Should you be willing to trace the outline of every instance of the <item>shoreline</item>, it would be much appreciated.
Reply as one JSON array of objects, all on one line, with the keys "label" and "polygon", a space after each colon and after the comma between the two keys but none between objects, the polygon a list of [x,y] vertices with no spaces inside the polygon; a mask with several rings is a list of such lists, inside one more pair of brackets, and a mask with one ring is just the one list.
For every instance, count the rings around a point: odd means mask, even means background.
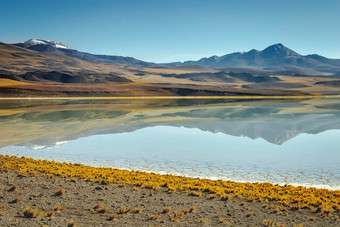
[{"label": "shoreline", "polygon": [[[41,158],[28,157],[24,156],[19,157],[16,155],[10,155],[0,154],[0,173],[2,172],[6,163],[6,158],[14,162],[21,163],[23,160],[24,165],[29,163],[34,164],[38,163],[42,166],[36,168],[35,172],[39,176],[45,176],[46,171],[50,174],[55,174],[54,172],[44,168],[48,168],[48,165],[66,166],[68,167],[68,171],[72,171],[72,167],[80,167],[83,169],[99,170],[119,172],[124,172],[124,174],[135,174],[148,175],[167,178],[168,177],[189,180],[197,180],[205,182],[226,182],[236,184],[245,184],[260,185],[262,184],[274,186],[300,188],[315,190],[324,190],[336,193],[340,195],[340,189],[319,188],[315,186],[310,186],[302,185],[298,183],[278,183],[265,181],[261,182],[257,181],[235,181],[231,179],[224,179],[216,177],[193,176],[170,173],[162,171],[158,172],[139,169],[122,168],[116,167],[112,167],[97,165],[91,165],[87,163],[83,164],[70,161],[57,161],[49,159]],[[19,168],[11,166],[11,171],[18,171],[19,175],[25,173],[21,171],[26,167],[22,166]],[[82,174],[86,173],[76,173],[74,177],[78,177],[81,179],[89,180],[89,178],[85,178]],[[31,165],[26,165],[30,168],[34,169]],[[55,175],[65,177],[58,173]],[[101,180],[107,180],[105,177]],[[140,186],[140,182],[136,184]],[[112,181],[114,182],[109,183],[116,183],[116,181]],[[66,174],[68,178],[71,177]],[[148,178],[149,182],[151,180]],[[14,163],[9,164],[13,165]],[[97,176],[94,177],[97,179]],[[96,182],[98,183],[98,179]]]},{"label": "shoreline", "polygon": [[[248,226],[252,224],[263,227],[265,220],[273,220],[291,227],[300,224],[304,226],[338,226],[340,213],[340,191],[332,191],[325,189],[307,188],[288,185],[280,186],[276,184],[264,183],[239,183],[231,181],[213,180],[165,175],[135,171],[131,171],[108,168],[92,167],[79,164],[63,163],[29,158],[4,155],[0,155],[0,175],[2,194],[0,198],[0,205],[5,203],[6,207],[1,214],[0,224],[5,225],[14,220],[18,223],[46,222],[49,226],[57,226],[71,219],[75,220],[82,226],[96,224],[105,226],[113,225],[108,219],[110,214],[120,209],[122,205],[129,207],[143,207],[144,211],[140,214],[133,214],[125,215],[117,213],[117,222],[121,226],[148,226],[158,224],[162,226],[194,226],[207,224],[212,225],[223,224],[241,226]],[[22,210],[27,206],[31,206],[33,202],[37,208],[47,211],[57,204],[68,207],[66,211],[56,214],[54,219],[46,217],[39,219],[23,218]],[[110,212],[98,214],[91,208],[98,203],[102,203],[107,206]],[[171,206],[173,210],[184,212],[178,219],[174,220],[175,213],[164,214],[161,209]],[[21,200],[18,204],[11,201],[15,198],[16,192],[10,192],[11,185],[17,185],[19,189],[17,193]],[[61,188],[67,192],[64,196],[53,196],[53,192]],[[195,205],[198,211],[192,214],[182,210],[188,209]],[[155,221],[151,218],[152,214],[158,216]],[[13,217],[13,213],[18,213],[17,218]]]},{"label": "shoreline", "polygon": [[[205,179],[167,174],[160,174],[152,172],[145,172],[137,170],[127,170],[115,168],[86,166],[82,164],[51,161],[41,159],[37,159],[5,155],[0,155],[0,173],[16,172],[20,175],[28,175],[36,177],[49,177],[76,178],[90,182],[105,184],[128,184],[134,186],[143,187],[155,190],[161,187],[167,188],[170,191],[174,192],[178,191],[187,192],[199,191],[214,194],[218,197],[222,197],[228,194],[239,198],[246,197],[255,200],[262,201],[269,199],[284,203],[289,207],[296,196],[303,194],[308,195],[313,195],[321,198],[324,197],[325,202],[340,210],[340,194],[340,190],[334,190],[311,188],[307,188],[302,186],[284,185],[274,184],[266,182],[262,183],[256,182],[255,183]],[[305,205],[318,206],[319,202],[314,204],[313,201],[304,200]],[[271,190],[280,191],[274,198],[270,196]],[[338,199],[339,201],[332,201],[330,198]],[[234,191],[235,188],[243,190]]]},{"label": "shoreline", "polygon": [[74,99],[79,100],[91,100],[95,99],[102,100],[127,100],[136,99],[134,100],[143,99],[294,99],[317,98],[339,98],[340,96],[340,95],[311,95],[307,96],[145,96],[123,97],[0,97],[0,100],[70,100]]},{"label": "shoreline", "polygon": [[[68,163],[75,163],[92,168],[97,168],[114,169],[122,171],[135,172],[142,172],[142,173],[158,175],[163,176],[184,177],[182,178],[196,179],[216,181],[233,182],[240,184],[267,184],[278,185],[282,187],[286,185],[297,187],[303,187],[309,189],[323,189],[331,191],[340,191],[340,185],[335,186],[324,184],[318,184],[286,182],[287,183],[281,182],[272,181],[244,180],[237,180],[232,178],[224,177],[209,176],[203,175],[191,175],[183,173],[169,172],[162,170],[158,171],[156,170],[149,170],[140,168],[126,167],[110,167],[113,166],[109,163],[93,162],[94,161],[77,162],[73,159],[64,160],[60,159],[55,159],[45,156],[28,156],[11,153],[8,154],[8,156],[23,157],[36,160],[44,160],[49,162]],[[4,156],[6,152],[1,152],[0,155]]]}]

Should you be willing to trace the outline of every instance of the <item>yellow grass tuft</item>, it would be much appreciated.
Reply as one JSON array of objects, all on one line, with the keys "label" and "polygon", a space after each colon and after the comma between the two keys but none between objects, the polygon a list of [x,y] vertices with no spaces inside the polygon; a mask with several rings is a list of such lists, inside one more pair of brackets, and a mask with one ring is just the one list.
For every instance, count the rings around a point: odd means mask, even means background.
[{"label": "yellow grass tuft", "polygon": [[75,220],[71,220],[68,224],[67,227],[76,227],[76,223]]},{"label": "yellow grass tuft", "polygon": [[67,210],[66,209],[66,208],[60,205],[55,206],[53,209],[55,212],[59,212]]},{"label": "yellow grass tuft", "polygon": [[38,218],[42,216],[45,213],[37,209],[30,206],[31,207],[27,207],[24,211],[24,217],[27,218]]},{"label": "yellow grass tuft", "polygon": [[202,216],[199,220],[200,223],[206,223],[207,221],[207,219],[203,217]]},{"label": "yellow grass tuft", "polygon": [[275,220],[273,219],[266,219],[263,221],[263,225],[266,227],[271,227],[275,225]]},{"label": "yellow grass tuft", "polygon": [[227,223],[233,220],[231,219],[233,218],[229,217],[227,218],[219,218],[219,223]]},{"label": "yellow grass tuft", "polygon": [[107,213],[109,209],[107,209],[109,208],[104,206],[100,203],[99,203],[95,205],[90,211],[94,213]]},{"label": "yellow grass tuft", "polygon": [[109,216],[109,220],[116,220],[118,218],[118,214],[117,213],[113,213]]},{"label": "yellow grass tuft", "polygon": [[197,211],[197,207],[196,206],[192,206],[189,211],[191,213],[195,213]]},{"label": "yellow grass tuft", "polygon": [[191,196],[201,197],[202,196],[202,192],[194,191],[190,191],[189,194]]},{"label": "yellow grass tuft", "polygon": [[181,211],[181,213],[185,214],[183,215],[190,213],[190,209],[186,208],[183,208]]},{"label": "yellow grass tuft", "polygon": [[317,218],[312,216],[310,217],[309,218],[310,221],[315,221],[316,219]]},{"label": "yellow grass tuft", "polygon": [[181,212],[177,211],[176,210],[170,218],[170,221],[175,222],[179,222],[182,217],[183,217],[185,213],[184,214],[183,209]]},{"label": "yellow grass tuft", "polygon": [[45,214],[47,217],[54,217],[55,213],[54,211],[46,211]]},{"label": "yellow grass tuft", "polygon": [[171,212],[172,211],[172,207],[164,207],[162,213],[166,213],[167,214]]},{"label": "yellow grass tuft", "polygon": [[144,208],[142,207],[137,207],[135,208],[134,209],[134,213],[142,213],[142,212]]},{"label": "yellow grass tuft", "polygon": [[151,215],[150,218],[152,220],[158,220],[159,216],[160,215]]},{"label": "yellow grass tuft", "polygon": [[126,214],[132,210],[131,208],[127,208],[126,206],[121,206],[118,211],[118,214]]},{"label": "yellow grass tuft", "polygon": [[249,217],[254,216],[254,213],[251,211],[249,211],[246,215],[246,217]]},{"label": "yellow grass tuft", "polygon": [[103,207],[99,209],[98,208],[97,213],[107,213],[109,209],[107,208],[109,207]]},{"label": "yellow grass tuft", "polygon": [[136,191],[140,190],[139,189],[139,188],[135,186],[132,188]]},{"label": "yellow grass tuft", "polygon": [[209,199],[215,199],[219,196],[216,194],[210,194],[209,197]]},{"label": "yellow grass tuft", "polygon": [[4,211],[6,207],[6,205],[5,204],[1,204],[0,207],[0,213]]}]

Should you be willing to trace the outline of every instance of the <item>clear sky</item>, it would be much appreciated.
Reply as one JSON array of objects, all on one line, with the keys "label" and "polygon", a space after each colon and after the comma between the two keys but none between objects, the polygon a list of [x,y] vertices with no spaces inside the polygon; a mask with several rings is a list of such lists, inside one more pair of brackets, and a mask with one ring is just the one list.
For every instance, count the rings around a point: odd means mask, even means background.
[{"label": "clear sky", "polygon": [[130,56],[147,61],[160,62],[195,60],[205,56],[220,55],[238,51],[247,51],[251,49],[263,49],[268,46],[279,42],[302,54],[316,53],[331,58],[340,58],[340,1],[336,0],[206,0],[122,0],[118,1],[114,0],[0,0],[0,42],[12,43],[24,41],[31,38],[47,39],[60,41],[73,49],[92,53]]}]

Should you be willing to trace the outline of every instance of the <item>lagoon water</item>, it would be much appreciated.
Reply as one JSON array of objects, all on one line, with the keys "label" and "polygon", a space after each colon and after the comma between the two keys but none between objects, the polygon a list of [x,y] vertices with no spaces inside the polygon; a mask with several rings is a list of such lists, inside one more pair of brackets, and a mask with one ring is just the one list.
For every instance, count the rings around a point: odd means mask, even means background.
[{"label": "lagoon water", "polygon": [[0,154],[5,154],[85,164],[95,166],[101,166],[148,171],[186,176],[228,180],[258,182],[270,182],[282,184],[290,184],[333,189],[340,189],[340,99],[311,99],[307,100],[115,100],[105,100],[87,101],[83,100],[57,101],[0,101]]}]

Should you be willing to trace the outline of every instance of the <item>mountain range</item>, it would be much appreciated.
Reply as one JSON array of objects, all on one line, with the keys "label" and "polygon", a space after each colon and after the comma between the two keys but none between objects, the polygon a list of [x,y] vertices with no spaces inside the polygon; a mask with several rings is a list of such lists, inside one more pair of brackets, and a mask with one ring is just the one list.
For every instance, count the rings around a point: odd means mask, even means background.
[{"label": "mountain range", "polygon": [[189,61],[158,64],[139,60],[132,57],[127,57],[112,55],[105,55],[93,54],[71,49],[66,45],[56,41],[36,39],[31,39],[24,42],[13,44],[13,45],[40,52],[64,55],[77,58],[96,63],[103,63],[107,64],[142,67],[177,66],[185,66],[192,65],[225,68],[243,68],[247,69],[252,68],[256,68],[277,71],[292,71],[296,73],[311,74],[327,73],[332,74],[340,74],[340,59],[330,59],[316,54],[302,55],[292,50],[280,43],[272,45],[261,51],[259,50],[253,49],[247,52],[237,52],[219,56],[204,57],[196,61],[191,60]]},{"label": "mountain range", "polygon": [[147,62],[129,57],[91,54],[72,49],[60,42],[49,40],[31,39],[21,43],[12,44],[0,43],[0,95],[9,96],[51,96],[103,96],[178,95],[182,96],[187,95],[277,95],[340,94],[340,60],[327,58],[317,55],[302,55],[280,44],[270,46],[261,51],[254,50],[229,54],[220,57],[215,56],[194,61],[160,64]]},{"label": "mountain range", "polygon": [[261,51],[253,49],[247,52],[237,52],[220,56],[214,56],[202,58],[197,61],[190,61],[169,63],[168,65],[176,66],[183,65],[197,65],[213,67],[225,67],[244,68],[255,67],[273,70],[286,69],[296,70],[307,69],[311,69],[323,72],[336,73],[340,68],[340,59],[330,59],[316,54],[302,55],[292,50],[280,43],[269,46]]}]

